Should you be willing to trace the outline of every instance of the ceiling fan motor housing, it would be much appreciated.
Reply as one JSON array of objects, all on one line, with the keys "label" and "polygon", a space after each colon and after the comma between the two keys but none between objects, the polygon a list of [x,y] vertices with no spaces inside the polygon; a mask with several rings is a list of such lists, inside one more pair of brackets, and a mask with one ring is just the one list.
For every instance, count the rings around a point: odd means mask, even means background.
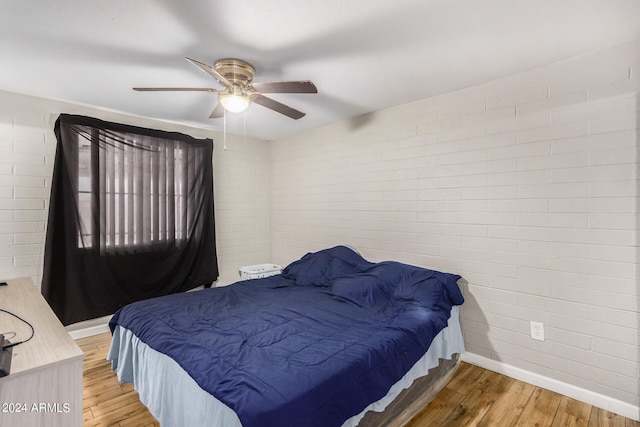
[{"label": "ceiling fan motor housing", "polygon": [[255,68],[250,64],[244,61],[236,59],[220,59],[214,65],[214,69],[220,74],[232,83],[237,84],[243,87],[251,83],[255,73]]}]

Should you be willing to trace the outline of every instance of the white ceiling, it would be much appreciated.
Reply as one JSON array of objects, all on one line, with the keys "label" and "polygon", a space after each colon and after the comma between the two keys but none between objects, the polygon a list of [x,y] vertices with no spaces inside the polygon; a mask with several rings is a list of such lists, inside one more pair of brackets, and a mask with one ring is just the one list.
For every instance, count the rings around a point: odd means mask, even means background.
[{"label": "white ceiling", "polygon": [[244,117],[229,117],[227,131],[251,136],[269,140],[388,107],[463,88],[640,38],[640,0],[401,0],[208,0],[2,0],[0,7],[0,90],[15,92],[100,107],[145,117],[222,130],[222,119],[207,119],[216,102],[216,95],[202,92],[133,92],[132,86],[218,86],[214,80],[183,59],[188,56],[209,64],[227,56],[251,62],[257,70],[255,81],[288,80],[313,80],[320,91],[318,95],[272,95],[274,99],[306,112],[307,116],[297,121],[253,104]]}]

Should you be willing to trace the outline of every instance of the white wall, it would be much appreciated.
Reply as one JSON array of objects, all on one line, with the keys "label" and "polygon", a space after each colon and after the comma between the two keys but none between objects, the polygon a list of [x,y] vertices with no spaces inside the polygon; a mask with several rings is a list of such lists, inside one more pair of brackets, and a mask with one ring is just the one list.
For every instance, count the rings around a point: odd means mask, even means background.
[{"label": "white wall", "polygon": [[[640,396],[638,208],[640,41],[446,95],[388,109],[272,142],[271,149],[271,261],[285,264],[307,252],[337,244],[354,244],[369,260],[393,259],[460,274],[467,281],[462,323],[468,352],[495,365],[506,365],[610,399],[629,416],[636,416]],[[529,321],[544,322],[546,342],[534,341],[529,336]]]},{"label": "white wall", "polygon": [[223,151],[221,142],[217,145],[214,155],[216,234],[220,275],[217,285],[221,286],[233,283],[239,280],[239,267],[269,262],[270,258],[269,237],[270,233],[269,198],[270,176],[269,172],[270,162],[268,142],[250,139],[239,136],[227,136],[227,151]]},{"label": "white wall", "polygon": [[228,137],[227,150],[223,151],[223,136],[219,133],[163,122],[143,119],[88,107],[5,92],[0,92],[0,280],[30,275],[39,286],[41,281],[47,213],[56,142],[52,126],[60,113],[81,114],[106,120],[165,130],[182,132],[197,137],[214,138],[214,166],[215,206],[218,258],[220,273],[218,284],[222,285],[237,281],[239,266],[264,262],[269,258],[269,217],[268,213],[269,163],[268,144],[263,141],[240,137]]}]

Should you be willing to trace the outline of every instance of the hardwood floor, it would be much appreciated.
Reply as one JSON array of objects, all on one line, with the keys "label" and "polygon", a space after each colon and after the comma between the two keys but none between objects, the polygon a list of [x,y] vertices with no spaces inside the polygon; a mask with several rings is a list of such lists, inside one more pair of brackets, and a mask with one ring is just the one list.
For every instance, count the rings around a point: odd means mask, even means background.
[{"label": "hardwood floor", "polygon": [[[452,380],[406,427],[449,426],[455,427],[466,426],[529,426],[552,427],[569,426],[582,427],[640,427],[640,423],[558,394],[463,362]],[[110,342],[110,333],[79,339],[78,344],[85,353],[83,409],[85,427],[145,427],[160,425],[140,402],[131,384],[120,384],[110,367],[110,363],[105,360]]]},{"label": "hardwood floor", "polygon": [[116,373],[111,370],[110,362],[106,361],[111,337],[109,332],[75,341],[85,353],[83,376],[83,426],[88,427],[159,427],[160,425],[139,400],[138,395],[131,384],[121,384],[116,377]]},{"label": "hardwood floor", "polygon": [[640,423],[539,387],[490,371],[462,362],[450,383],[405,427],[447,426],[525,426],[558,427],[562,426],[591,427],[640,427]]}]

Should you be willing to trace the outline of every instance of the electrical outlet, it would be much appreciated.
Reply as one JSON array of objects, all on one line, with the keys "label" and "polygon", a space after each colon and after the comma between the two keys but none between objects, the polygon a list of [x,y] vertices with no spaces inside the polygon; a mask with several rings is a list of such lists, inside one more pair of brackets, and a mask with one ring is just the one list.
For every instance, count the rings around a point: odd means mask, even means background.
[{"label": "electrical outlet", "polygon": [[531,338],[535,340],[545,341],[544,340],[544,324],[540,322],[536,322],[532,321],[530,323]]}]

